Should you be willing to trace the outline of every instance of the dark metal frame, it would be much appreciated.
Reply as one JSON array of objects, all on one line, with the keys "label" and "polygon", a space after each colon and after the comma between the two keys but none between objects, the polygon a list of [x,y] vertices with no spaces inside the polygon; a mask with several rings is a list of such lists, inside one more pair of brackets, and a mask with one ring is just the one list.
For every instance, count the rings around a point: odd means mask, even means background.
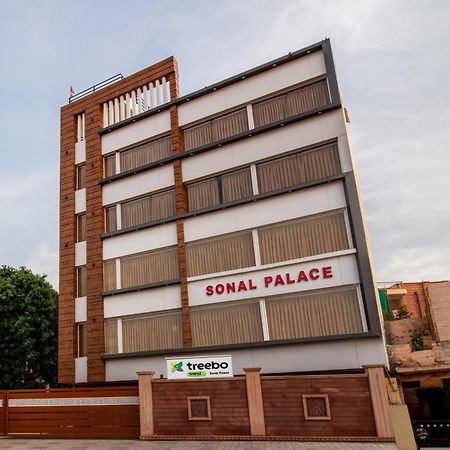
[{"label": "dark metal frame", "polygon": [[218,82],[194,92],[186,95],[167,103],[125,120],[118,123],[99,130],[99,134],[103,134],[114,130],[143,119],[168,109],[172,106],[181,104],[218,90],[271,69],[302,57],[314,52],[322,49],[326,52],[325,48],[328,46],[328,54],[331,54],[331,48],[329,38],[304,48],[293,52],[261,65]]},{"label": "dark metal frame", "polygon": [[247,343],[233,344],[197,347],[155,350],[149,351],[127,353],[109,354],[102,355],[102,360],[113,360],[133,358],[137,357],[156,356],[166,355],[164,356],[183,354],[197,354],[205,352],[213,352],[234,350],[254,348],[270,347],[274,347],[282,345],[325,342],[329,342],[341,340],[377,339],[381,338],[378,334],[370,332],[363,333],[346,334],[311,337],[262,341]]},{"label": "dark metal frame", "polygon": [[[155,225],[193,216],[289,192],[331,182],[337,180],[343,180],[345,193],[348,209],[351,232],[356,250],[356,256],[365,313],[367,320],[368,331],[363,333],[272,341],[204,347],[172,349],[124,354],[103,355],[103,359],[108,360],[135,357],[225,350],[313,342],[322,342],[347,339],[374,338],[379,339],[382,334],[369,252],[366,241],[364,221],[361,211],[358,191],[355,177],[353,172],[347,172],[340,175],[257,196],[223,205],[189,213],[149,224],[142,227],[135,227],[117,232],[104,234],[102,238],[113,236]],[[328,106],[311,111],[256,129],[247,131],[238,135],[179,154],[161,160],[122,174],[117,175],[101,180],[99,184],[105,184],[124,177],[132,175],[181,159],[192,156],[283,126],[313,117],[342,107],[329,38],[321,42],[252,69],[205,88],[110,127],[100,130],[100,135],[150,116],[168,108],[173,105],[178,105],[260,73],[318,50],[323,50],[331,102]]]},{"label": "dark metal frame", "polygon": [[68,100],[69,104],[70,103],[88,95],[97,91],[115,82],[122,80],[125,77],[120,73],[114,76],[100,82],[80,92],[70,96]]}]

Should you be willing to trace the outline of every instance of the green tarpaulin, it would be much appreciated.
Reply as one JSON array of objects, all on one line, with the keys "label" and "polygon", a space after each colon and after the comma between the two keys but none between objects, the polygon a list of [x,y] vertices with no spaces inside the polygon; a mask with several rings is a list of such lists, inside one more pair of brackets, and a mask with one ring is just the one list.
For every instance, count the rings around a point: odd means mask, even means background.
[{"label": "green tarpaulin", "polygon": [[379,295],[380,301],[382,308],[383,312],[390,314],[391,312],[388,301],[387,296],[387,290],[385,289],[379,289]]}]

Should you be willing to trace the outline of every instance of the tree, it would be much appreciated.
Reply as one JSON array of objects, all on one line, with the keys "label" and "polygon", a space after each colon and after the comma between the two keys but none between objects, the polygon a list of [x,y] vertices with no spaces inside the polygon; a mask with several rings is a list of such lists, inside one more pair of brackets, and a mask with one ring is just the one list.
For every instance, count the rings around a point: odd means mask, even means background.
[{"label": "tree", "polygon": [[2,265],[0,269],[0,389],[38,388],[56,385],[57,376],[57,306],[58,294],[46,280],[44,276],[35,275],[29,270],[23,267],[16,269]]}]

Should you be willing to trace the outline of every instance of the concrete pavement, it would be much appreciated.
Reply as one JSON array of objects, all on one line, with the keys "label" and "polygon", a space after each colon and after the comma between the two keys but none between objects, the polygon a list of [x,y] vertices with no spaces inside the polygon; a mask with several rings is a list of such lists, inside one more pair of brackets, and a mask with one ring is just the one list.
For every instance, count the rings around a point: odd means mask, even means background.
[{"label": "concrete pavement", "polygon": [[145,441],[123,440],[104,440],[40,439],[25,439],[8,438],[0,440],[0,450],[119,450],[241,450],[398,450],[394,443],[317,442],[285,442],[263,441]]}]

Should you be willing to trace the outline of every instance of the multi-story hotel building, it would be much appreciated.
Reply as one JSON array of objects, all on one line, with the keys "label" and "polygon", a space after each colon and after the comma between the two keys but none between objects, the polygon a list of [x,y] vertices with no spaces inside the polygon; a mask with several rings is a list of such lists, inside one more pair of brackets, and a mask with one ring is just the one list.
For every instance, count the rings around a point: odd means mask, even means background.
[{"label": "multi-story hotel building", "polygon": [[243,367],[260,367],[265,374],[361,370],[364,365],[387,364],[365,227],[347,132],[346,115],[342,105],[329,40],[325,40],[192,93],[179,96],[177,63],[172,57],[128,77],[73,99],[61,109],[60,309],[59,318],[59,381],[64,384],[135,380],[137,371],[154,370],[157,377],[166,375],[166,356],[232,355],[234,375],[243,374]]}]

